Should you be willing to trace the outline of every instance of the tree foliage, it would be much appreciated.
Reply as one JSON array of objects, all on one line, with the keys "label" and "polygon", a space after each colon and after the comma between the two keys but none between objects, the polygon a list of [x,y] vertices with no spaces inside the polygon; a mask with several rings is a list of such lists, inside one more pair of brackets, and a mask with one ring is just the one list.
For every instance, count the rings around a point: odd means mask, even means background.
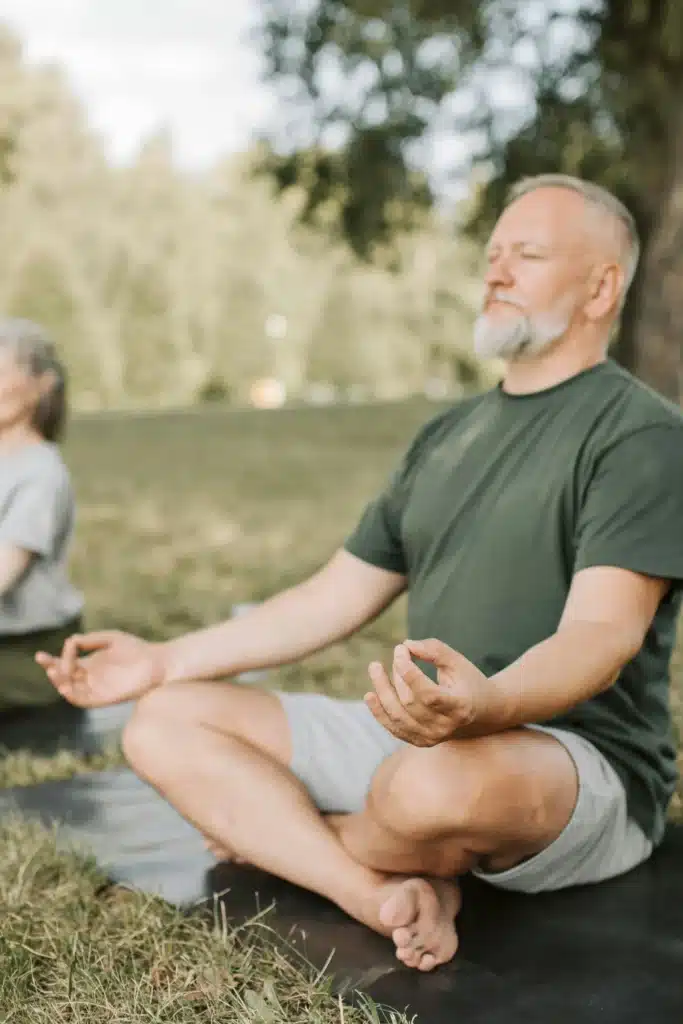
[{"label": "tree foliage", "polygon": [[[386,212],[394,200],[412,202],[417,180],[419,200],[434,198],[424,178],[426,161],[417,144],[437,129],[444,144],[453,138],[469,143],[466,159],[455,167],[456,173],[486,161],[492,169],[489,216],[507,179],[534,168],[563,167],[583,173],[629,195],[643,217],[653,214],[665,169],[641,158],[654,146],[660,152],[670,141],[671,118],[677,108],[683,67],[683,7],[675,0],[458,0],[262,0],[262,39],[269,75],[282,90],[292,115],[283,143],[289,143],[278,169],[284,185],[303,178],[310,197],[308,211],[325,202],[335,187],[345,193],[343,207],[356,213],[339,223],[355,247],[366,252],[375,233],[392,226]],[[329,138],[339,145],[322,147],[315,165],[301,166],[296,128],[301,125],[319,144]]]},{"label": "tree foliage", "polygon": [[[657,252],[676,261],[675,246],[657,239],[669,223],[673,195],[683,174],[676,143],[681,135],[680,95],[683,82],[683,4],[674,0],[261,0],[263,44],[270,76],[283,89],[296,131],[274,137],[281,161],[274,169],[281,185],[299,181],[310,196],[305,211],[309,219],[327,203],[332,192],[339,196],[335,227],[359,254],[374,259],[378,240],[384,247],[394,231],[394,209],[400,209],[399,228],[405,228],[434,198],[434,186],[425,171],[439,144],[450,146],[453,176],[467,183],[476,200],[470,227],[481,236],[489,230],[510,183],[523,175],[551,170],[577,174],[610,187],[634,212],[647,253],[633,292],[620,345],[621,358],[673,396],[679,394],[671,369],[680,362],[680,341],[666,338],[664,325],[672,313],[642,301],[642,281],[657,278]],[[306,131],[319,147],[318,161],[303,170],[297,151]],[[368,134],[383,141],[377,149],[364,144]],[[659,340],[646,352],[647,337],[659,333]],[[669,366],[649,357],[656,347]]]},{"label": "tree foliage", "polygon": [[[75,403],[90,408],[183,404],[207,397],[247,398],[254,381],[277,375],[293,398],[304,398],[316,384],[389,396],[423,389],[434,374],[452,388],[479,369],[469,350],[458,342],[473,314],[477,250],[448,237],[428,216],[420,230],[402,242],[403,269],[399,275],[365,266],[341,244],[299,226],[299,215],[307,196],[300,184],[276,203],[271,182],[253,173],[262,156],[254,151],[222,162],[202,175],[184,175],[175,167],[171,140],[162,133],[149,138],[129,167],[111,167],[58,70],[27,66],[17,40],[0,30],[0,231],[0,312],[35,318],[52,331],[69,366]],[[287,336],[280,340],[268,336],[267,325],[273,315],[286,319]],[[371,321],[376,338],[392,336],[379,361],[366,329]],[[444,315],[454,337],[434,365],[434,354],[444,347]],[[427,237],[438,259],[421,259]],[[453,304],[444,302],[445,283]]]},{"label": "tree foliage", "polygon": [[369,2],[351,6],[343,0],[320,0],[314,5],[286,0],[263,0],[263,44],[268,73],[291,98],[292,115],[277,138],[267,167],[282,190],[301,184],[308,197],[302,211],[304,220],[336,227],[360,256],[374,255],[401,232],[421,224],[435,197],[425,174],[411,157],[411,149],[423,138],[446,96],[457,86],[457,64],[462,59],[460,37],[449,31],[457,23],[450,14],[436,37],[434,24],[416,19],[408,3],[379,5]]}]

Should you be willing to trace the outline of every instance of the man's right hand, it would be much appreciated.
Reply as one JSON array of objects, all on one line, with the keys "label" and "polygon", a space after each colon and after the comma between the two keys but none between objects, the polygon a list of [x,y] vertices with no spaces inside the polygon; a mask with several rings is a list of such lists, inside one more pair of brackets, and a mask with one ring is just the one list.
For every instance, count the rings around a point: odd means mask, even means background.
[{"label": "man's right hand", "polygon": [[[133,635],[118,631],[102,631],[68,637],[60,657],[55,657],[43,652],[36,653],[36,660],[44,669],[49,679],[61,695],[72,704],[84,708],[101,707],[139,698],[164,681],[164,667],[161,645],[145,641]],[[80,657],[81,652],[87,652],[87,657]]]}]

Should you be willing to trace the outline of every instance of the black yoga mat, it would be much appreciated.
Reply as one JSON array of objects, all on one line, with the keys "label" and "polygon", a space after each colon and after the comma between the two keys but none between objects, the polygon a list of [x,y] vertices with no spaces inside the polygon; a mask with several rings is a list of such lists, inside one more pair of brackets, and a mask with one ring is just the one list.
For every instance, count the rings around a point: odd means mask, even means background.
[{"label": "black yoga mat", "polygon": [[463,879],[464,905],[459,919],[460,951],[452,963],[427,976],[409,970],[396,961],[390,943],[350,920],[328,902],[253,869],[214,864],[199,835],[148,787],[124,770],[6,791],[0,795],[0,814],[15,809],[47,822],[60,821],[64,843],[77,843],[92,852],[111,879],[160,895],[176,904],[189,907],[220,893],[229,919],[240,922],[275,902],[267,921],[320,968],[328,961],[336,990],[349,995],[358,988],[383,1005],[393,1007],[430,1024],[678,1024],[683,1021],[683,828],[671,828],[665,842],[648,863],[618,880],[537,897],[505,893],[472,878]]},{"label": "black yoga mat", "polygon": [[134,707],[133,703],[128,703],[90,710],[83,710],[61,701],[49,707],[8,711],[0,713],[0,753],[26,749],[35,754],[50,756],[60,750],[66,750],[87,755],[98,753],[109,743],[117,740]]}]

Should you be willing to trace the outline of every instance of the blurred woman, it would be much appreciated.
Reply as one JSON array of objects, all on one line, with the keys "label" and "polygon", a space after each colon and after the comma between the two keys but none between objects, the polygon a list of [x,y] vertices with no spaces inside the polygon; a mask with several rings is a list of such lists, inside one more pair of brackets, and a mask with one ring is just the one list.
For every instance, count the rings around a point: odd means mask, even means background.
[{"label": "blurred woman", "polygon": [[70,476],[58,446],[65,423],[67,408],[66,374],[52,344],[38,325],[23,319],[0,319],[0,713],[12,708],[41,706],[54,702],[57,694],[34,659],[35,652],[42,649],[58,654],[66,637],[81,630],[82,596],[68,581],[67,556],[74,525],[75,506]]}]

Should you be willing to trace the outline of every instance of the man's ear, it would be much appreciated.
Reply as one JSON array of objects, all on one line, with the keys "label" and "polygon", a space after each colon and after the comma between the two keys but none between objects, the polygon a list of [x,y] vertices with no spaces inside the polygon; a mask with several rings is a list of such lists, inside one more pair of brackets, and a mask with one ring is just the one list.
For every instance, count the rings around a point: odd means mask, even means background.
[{"label": "man's ear", "polygon": [[596,321],[603,320],[617,310],[620,301],[625,283],[625,276],[622,268],[616,263],[602,264],[594,270],[589,280],[589,297],[584,309],[585,313],[589,320]]}]

